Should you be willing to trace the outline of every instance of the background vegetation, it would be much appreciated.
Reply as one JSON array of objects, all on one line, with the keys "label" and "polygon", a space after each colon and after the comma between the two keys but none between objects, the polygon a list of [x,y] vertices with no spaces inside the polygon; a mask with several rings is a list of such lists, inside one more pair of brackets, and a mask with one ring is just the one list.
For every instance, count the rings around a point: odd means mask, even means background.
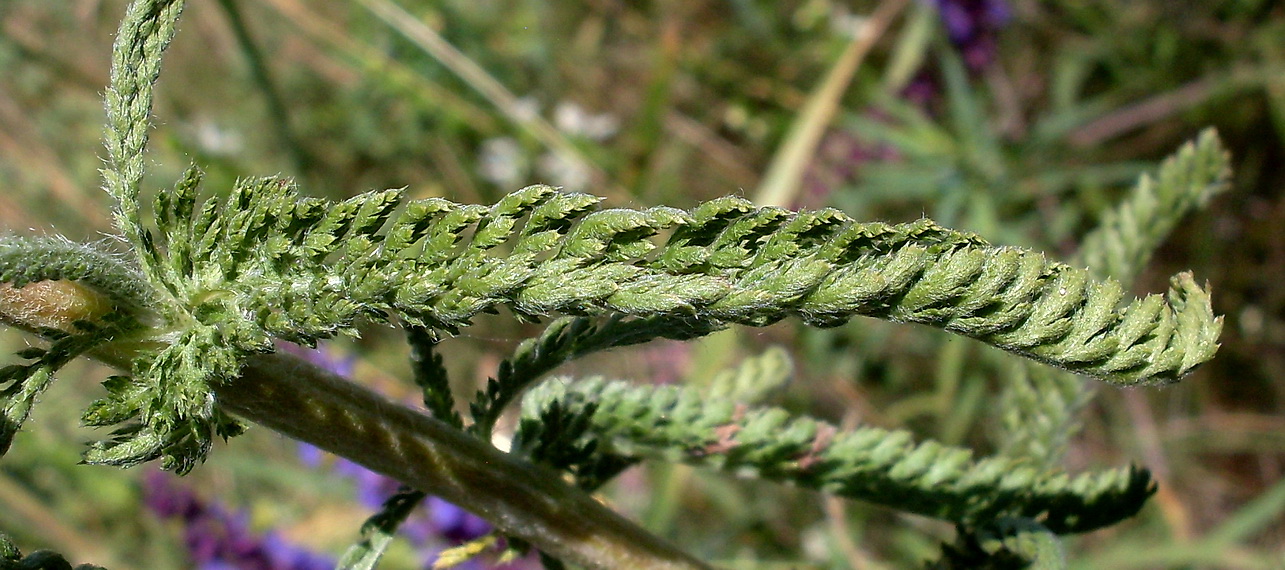
[{"label": "background vegetation", "polygon": [[[1137,462],[1153,470],[1162,490],[1134,521],[1067,542],[1076,568],[1256,568],[1285,566],[1285,279],[1285,6],[1266,1],[1139,2],[905,2],[755,1],[561,2],[370,0],[196,0],[191,2],[161,79],[152,149],[154,188],[168,184],[192,161],[208,170],[207,188],[230,188],[235,177],[280,172],[297,177],[307,193],[338,198],[371,189],[408,186],[412,196],[485,203],[528,183],[544,182],[608,196],[609,205],[685,207],[729,192],[796,206],[838,206],[857,219],[909,221],[924,215],[990,239],[1066,255],[1139,174],[1207,125],[1215,126],[1234,155],[1235,186],[1181,226],[1139,280],[1137,292],[1164,290],[1167,276],[1189,267],[1213,285],[1215,309],[1228,316],[1219,357],[1184,381],[1162,389],[1099,390],[1066,457],[1072,470]],[[158,485],[189,487],[251,534],[272,532],[287,542],[334,556],[355,539],[373,484],[354,471],[261,429],[218,452],[220,458],[183,480],[159,482],[145,470],[76,467],[81,442],[97,436],[76,430],[78,411],[101,390],[87,364],[75,364],[44,398],[68,404],[43,407],[0,466],[0,523],[26,550],[47,547],[113,568],[189,566],[191,538],[180,522],[155,515]],[[1000,424],[995,403],[1011,369],[979,356],[990,348],[925,329],[861,319],[834,331],[808,331],[796,323],[716,335],[694,344],[658,343],[589,359],[566,370],[658,382],[697,382],[774,344],[790,348],[796,376],[781,405],[837,423],[909,428],[926,437],[993,450]],[[0,13],[0,226],[18,233],[57,233],[83,242],[110,232],[108,197],[97,188],[109,46],[125,2],[114,0],[7,0]],[[945,525],[873,507],[677,467],[631,470],[608,490],[607,500],[699,555],[741,568],[758,559],[763,567],[908,567],[934,557],[954,532]],[[375,327],[356,340],[335,341],[323,350],[355,378],[403,399],[414,398],[400,339]],[[442,345],[454,378],[481,384],[518,341],[537,332],[495,316]],[[416,567],[427,551],[449,544],[440,524],[434,541],[400,545],[386,567]],[[862,61],[847,57],[870,13],[888,24]],[[25,340],[6,329],[0,337],[10,353]],[[798,133],[823,126],[814,149]],[[791,160],[790,149],[802,144],[807,160]],[[974,26],[961,36],[959,8]]]}]

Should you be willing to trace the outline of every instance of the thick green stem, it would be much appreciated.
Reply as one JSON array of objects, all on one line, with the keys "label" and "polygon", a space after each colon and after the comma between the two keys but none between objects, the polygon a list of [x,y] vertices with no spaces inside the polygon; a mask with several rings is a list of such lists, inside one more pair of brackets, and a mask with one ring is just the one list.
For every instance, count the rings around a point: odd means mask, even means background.
[{"label": "thick green stem", "polygon": [[557,473],[509,455],[440,421],[391,402],[377,394],[285,353],[251,357],[239,379],[215,390],[223,409],[286,435],[337,454],[483,516],[506,534],[527,540],[549,554],[593,568],[709,568],[595,501],[591,496],[563,482]]}]

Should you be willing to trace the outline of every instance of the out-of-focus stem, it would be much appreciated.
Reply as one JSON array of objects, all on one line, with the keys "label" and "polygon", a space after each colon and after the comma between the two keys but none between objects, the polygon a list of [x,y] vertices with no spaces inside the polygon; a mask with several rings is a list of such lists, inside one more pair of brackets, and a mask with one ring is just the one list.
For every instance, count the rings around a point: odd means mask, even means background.
[{"label": "out-of-focus stem", "polygon": [[891,21],[907,4],[909,0],[884,0],[862,25],[825,78],[811,95],[791,126],[779,149],[774,155],[754,196],[756,205],[789,207],[793,202],[806,168],[814,155],[823,135],[838,110],[840,99],[869,51],[890,25]]}]

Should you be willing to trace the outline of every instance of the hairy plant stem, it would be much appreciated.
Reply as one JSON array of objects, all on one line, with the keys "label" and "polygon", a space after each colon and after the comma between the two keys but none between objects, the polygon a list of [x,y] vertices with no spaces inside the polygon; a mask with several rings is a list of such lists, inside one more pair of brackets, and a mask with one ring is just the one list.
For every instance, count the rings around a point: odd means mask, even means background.
[{"label": "hairy plant stem", "polygon": [[528,541],[551,555],[595,568],[704,568],[708,567],[658,539],[565,482],[556,473],[507,454],[436,419],[391,402],[380,395],[290,355],[277,353],[249,358],[238,380],[215,389],[220,406],[233,414],[344,457],[481,515],[505,533]]},{"label": "hairy plant stem", "polygon": [[[472,436],[295,357],[278,353],[251,357],[235,380],[215,387],[217,401],[224,410],[292,438],[309,443],[456,504],[489,520],[504,534],[524,539],[550,555],[591,568],[706,569],[707,565],[664,542],[562,480],[558,473],[509,455]],[[7,288],[0,300],[0,321],[32,331],[51,328],[69,328],[73,321],[86,317],[82,307],[99,305],[104,301],[94,292],[83,287],[47,287],[36,283],[20,288]],[[95,358],[117,367],[127,366],[139,344],[107,345],[94,353]]]}]

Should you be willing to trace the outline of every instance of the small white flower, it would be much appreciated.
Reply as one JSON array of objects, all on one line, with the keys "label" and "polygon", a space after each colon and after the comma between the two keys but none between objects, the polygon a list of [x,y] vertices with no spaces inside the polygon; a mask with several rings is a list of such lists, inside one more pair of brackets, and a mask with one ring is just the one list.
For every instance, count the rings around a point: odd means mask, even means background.
[{"label": "small white flower", "polygon": [[516,103],[513,110],[513,114],[520,122],[527,122],[537,118],[541,112],[540,102],[535,97],[527,96],[519,99]]},{"label": "small white flower", "polygon": [[555,153],[546,153],[539,158],[537,169],[542,178],[551,181],[554,185],[559,186],[571,191],[580,191],[586,189],[591,179],[591,173],[587,167],[579,161],[567,159]]},{"label": "small white flower", "polygon": [[483,142],[479,154],[479,173],[482,178],[500,187],[515,187],[521,184],[527,176],[529,169],[528,159],[516,139],[509,137],[490,138]]},{"label": "small white flower", "polygon": [[244,137],[237,131],[222,127],[208,118],[202,118],[188,126],[198,148],[211,155],[220,156],[228,156],[240,153],[244,146]]},{"label": "small white flower", "polygon": [[615,135],[619,128],[619,120],[609,113],[597,114],[590,114],[575,102],[560,102],[554,112],[554,124],[560,130],[571,135],[580,136],[597,141],[606,140]]}]

